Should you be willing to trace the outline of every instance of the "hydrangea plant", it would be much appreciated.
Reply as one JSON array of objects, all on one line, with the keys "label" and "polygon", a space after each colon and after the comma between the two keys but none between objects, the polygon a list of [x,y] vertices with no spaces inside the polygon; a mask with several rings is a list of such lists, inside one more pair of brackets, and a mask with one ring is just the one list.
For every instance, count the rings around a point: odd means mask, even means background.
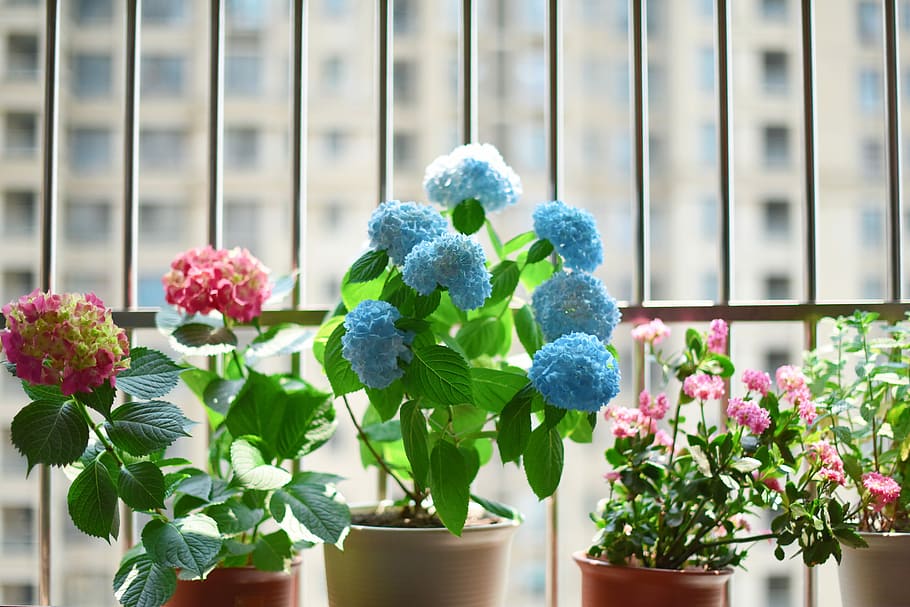
[{"label": "hydrangea plant", "polygon": [[[605,412],[615,443],[606,450],[608,494],[591,516],[598,530],[588,554],[615,564],[670,569],[720,569],[741,564],[749,547],[759,540],[775,540],[777,558],[785,558],[785,546],[796,545],[806,564],[813,565],[841,555],[840,543],[855,544],[860,541],[833,494],[842,465],[828,443],[810,429],[816,415],[815,404],[806,399],[806,380],[797,367],[785,366],[776,372],[777,391],[772,391],[772,377],[760,370],[747,370],[734,382],[735,367],[725,353],[728,333],[725,321],[713,320],[707,334],[688,329],[683,352],[669,356],[654,346],[669,336],[669,330],[659,319],[636,326],[632,337],[646,345],[649,359],[660,367],[663,390],[672,378],[682,385],[674,408],[664,391],[641,391],[636,407],[609,406]],[[719,407],[726,398],[726,424],[722,428],[708,422],[707,408]],[[768,529],[751,529],[764,510],[778,512]]]},{"label": "hydrangea plant", "polygon": [[[472,499],[498,516],[515,517],[515,511],[474,494],[471,488],[480,467],[490,462],[497,447],[501,461],[522,465],[531,489],[541,498],[551,495],[559,483],[563,465],[563,439],[590,442],[597,412],[619,392],[620,372],[610,340],[620,316],[616,303],[599,279],[590,274],[603,259],[601,239],[590,214],[557,201],[541,204],[534,213],[534,229],[504,241],[493,228],[487,216],[515,204],[521,192],[520,180],[492,146],[474,144],[461,147],[429,164],[424,181],[427,197],[443,209],[414,202],[382,202],[369,221],[370,250],[353,263],[342,281],[340,305],[319,330],[313,347],[336,396],[344,401],[358,429],[366,462],[383,468],[401,488],[407,517],[438,518],[452,533],[461,534]],[[370,403],[362,419],[355,417],[347,395],[363,391]],[[484,229],[491,260],[477,236]]]}]

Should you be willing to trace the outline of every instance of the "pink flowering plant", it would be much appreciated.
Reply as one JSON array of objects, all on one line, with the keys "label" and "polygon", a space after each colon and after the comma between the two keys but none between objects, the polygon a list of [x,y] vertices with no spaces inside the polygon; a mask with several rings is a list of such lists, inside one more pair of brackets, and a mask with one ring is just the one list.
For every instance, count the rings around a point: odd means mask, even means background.
[{"label": "pink flowering plant", "polygon": [[807,355],[804,366],[808,382],[807,391],[817,404],[819,412],[816,426],[824,435],[824,445],[818,456],[831,461],[829,476],[832,482],[845,488],[841,493],[849,519],[865,532],[910,531],[910,380],[910,325],[905,321],[892,324],[879,323],[877,314],[857,311],[853,315],[836,319],[830,345],[822,346]]},{"label": "pink flowering plant", "polygon": [[[654,346],[670,335],[670,331],[659,319],[633,327],[632,337],[645,345],[648,359],[660,367],[659,389],[641,391],[636,406],[609,405],[604,414],[615,441],[606,451],[608,494],[592,515],[598,530],[588,554],[619,565],[672,569],[718,569],[741,564],[749,547],[760,540],[775,540],[777,558],[784,558],[784,546],[797,545],[806,564],[816,564],[840,553],[839,540],[857,541],[838,502],[831,497],[835,482],[824,480],[833,465],[819,442],[814,446],[804,442],[815,413],[799,405],[805,397],[805,377],[801,382],[792,368],[781,368],[774,383],[766,372],[750,369],[737,376],[732,362],[726,354],[728,327],[723,320],[713,320],[706,334],[689,328],[682,353],[668,355]],[[753,529],[764,510],[780,511],[769,529]],[[673,402],[665,391],[670,381],[678,381],[681,387]],[[722,406],[726,417],[723,426],[709,421]]]}]

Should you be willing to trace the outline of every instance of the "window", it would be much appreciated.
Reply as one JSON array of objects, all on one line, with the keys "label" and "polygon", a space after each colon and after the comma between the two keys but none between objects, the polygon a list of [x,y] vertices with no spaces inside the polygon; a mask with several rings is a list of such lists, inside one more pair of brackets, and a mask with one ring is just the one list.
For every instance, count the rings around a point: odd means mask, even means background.
[{"label": "window", "polygon": [[75,95],[82,98],[103,97],[111,94],[112,82],[112,63],[111,56],[107,54],[77,54],[73,56],[72,69],[72,87]]},{"label": "window", "polygon": [[881,40],[882,18],[880,7],[880,3],[873,0],[865,0],[857,4],[857,33],[860,43],[865,44],[873,44],[877,43]]},{"label": "window", "polygon": [[763,18],[768,21],[783,22],[787,20],[788,6],[788,0],[761,0],[761,10]]},{"label": "window", "polygon": [[416,96],[416,67],[414,62],[409,60],[396,60],[394,63],[393,76],[393,90],[395,102],[409,104],[414,103]]},{"label": "window", "polygon": [[765,93],[772,95],[779,95],[787,93],[789,86],[789,77],[788,56],[786,52],[780,51],[766,51],[762,53],[762,64],[763,86]]},{"label": "window", "polygon": [[416,138],[413,133],[395,132],[393,138],[393,160],[394,166],[398,168],[409,169],[416,168],[417,164],[416,143]]},{"label": "window", "polygon": [[631,160],[630,137],[626,132],[619,134],[615,134],[609,139],[610,151],[610,163],[615,173],[624,174],[631,168]]},{"label": "window", "polygon": [[[321,79],[323,88],[330,93],[339,93],[343,91],[346,78],[346,65],[342,57],[337,55],[332,55],[323,60],[321,71]],[[399,64],[402,62],[396,61],[394,65],[394,72],[396,100],[398,100],[397,92],[398,94]]]},{"label": "window", "polygon": [[157,243],[173,243],[182,241],[186,210],[181,204],[157,201],[141,200],[139,208],[139,232],[143,240],[151,241]]},{"label": "window", "polygon": [[6,115],[5,126],[5,152],[8,157],[31,157],[36,153],[38,140],[38,127],[36,114],[29,112],[11,112]]},{"label": "window", "polygon": [[[764,369],[773,377],[775,376],[775,372],[779,367],[793,363],[793,360],[789,351],[790,350],[773,348],[766,351],[764,356],[765,360],[765,364]],[[769,602],[768,605],[773,604]]]},{"label": "window", "polygon": [[254,96],[262,93],[262,57],[257,54],[228,54],[225,61],[225,90],[226,94],[241,96]]},{"label": "window", "polygon": [[883,211],[878,208],[862,208],[860,214],[860,241],[863,247],[867,249],[876,249],[880,248],[885,236]]},{"label": "window", "polygon": [[142,5],[142,17],[143,23],[162,25],[179,23],[184,21],[186,7],[192,5],[184,0],[143,0]]},{"label": "window", "polygon": [[612,98],[619,105],[624,107],[630,104],[630,70],[628,61],[621,61],[613,64],[610,73],[610,82],[608,86],[613,93]]},{"label": "window", "polygon": [[107,23],[111,21],[113,17],[113,7],[112,0],[76,0],[75,5],[75,16],[76,22],[82,25],[92,24]]},{"label": "window", "polygon": [[345,152],[347,140],[346,134],[342,131],[333,129],[325,133],[323,137],[323,146],[325,154],[332,159],[339,159]]},{"label": "window", "polygon": [[3,531],[2,538],[2,547],[4,552],[26,552],[31,550],[35,543],[34,524],[34,510],[30,507],[8,507],[1,508],[0,514],[0,527]]},{"label": "window", "polygon": [[790,140],[788,127],[775,125],[764,127],[763,134],[764,150],[763,148],[765,166],[769,168],[781,168],[790,165]]},{"label": "window", "polygon": [[408,34],[414,31],[418,17],[419,8],[417,3],[412,0],[393,0],[393,29],[395,34]]},{"label": "window", "polygon": [[699,295],[700,299],[710,301],[716,301],[718,294],[718,276],[716,271],[709,271],[701,274],[700,281],[700,291]]},{"label": "window", "polygon": [[[184,91],[185,84],[186,62],[185,58],[179,56],[157,55],[148,55],[141,58],[141,92],[143,96],[155,97],[180,96]],[[230,79],[228,76],[230,72],[226,68],[226,90]]]},{"label": "window", "polygon": [[231,200],[225,202],[224,226],[224,239],[226,247],[240,246],[248,249],[255,253],[260,248],[259,233],[259,223],[262,216],[262,205],[260,201],[254,200]]},{"label": "window", "polygon": [[791,282],[790,277],[782,274],[772,274],[765,277],[764,284],[764,298],[768,300],[776,300],[789,299],[792,297],[791,292]]},{"label": "window", "polygon": [[[162,286],[160,274],[152,275],[141,275],[138,280],[137,289],[137,302],[139,307],[165,307],[167,304],[164,290]],[[76,530],[74,537],[82,534]]]},{"label": "window", "polygon": [[17,237],[30,236],[35,233],[37,222],[37,211],[36,192],[28,190],[9,190],[4,193],[3,202],[3,235]]},{"label": "window", "polygon": [[[13,477],[18,477],[25,474],[27,470],[27,464],[25,459],[18,452],[12,443],[10,432],[8,428],[0,429],[0,474]],[[26,293],[24,290],[20,295]]]},{"label": "window", "polygon": [[860,297],[863,299],[868,299],[870,300],[883,298],[885,294],[884,282],[881,276],[873,275],[867,275],[862,278],[860,290]]},{"label": "window", "polygon": [[545,132],[542,126],[530,125],[523,125],[513,129],[511,140],[511,157],[515,158],[515,163],[524,170],[533,169],[543,169],[546,165],[546,141]]},{"label": "window", "polygon": [[187,142],[187,135],[185,131],[174,128],[155,129],[151,128],[143,128],[140,133],[139,140],[139,155],[140,165],[142,169],[160,170],[165,169],[170,170],[179,169],[185,161]]},{"label": "window", "polygon": [[883,174],[884,166],[884,154],[882,142],[875,138],[866,138],[861,143],[860,152],[861,156],[860,160],[863,176],[870,178],[879,178]]},{"label": "window", "polygon": [[327,231],[334,232],[338,231],[343,224],[345,212],[345,206],[342,201],[333,199],[326,202],[322,205],[323,226]]},{"label": "window", "polygon": [[651,170],[653,175],[658,175],[663,172],[665,165],[665,151],[664,140],[658,135],[652,133],[649,135],[648,148],[648,157]]},{"label": "window", "polygon": [[719,215],[719,209],[717,197],[713,195],[709,195],[702,198],[699,204],[701,232],[703,237],[707,239],[715,239],[718,233]]},{"label": "window", "polygon": [[789,576],[781,575],[769,575],[766,580],[766,605],[769,607],[792,607],[791,596],[791,582]]},{"label": "window", "polygon": [[112,221],[110,204],[103,200],[73,200],[68,202],[66,212],[65,234],[68,241],[78,243],[95,243],[109,239],[111,234]]},{"label": "window", "polygon": [[2,284],[0,284],[0,293],[3,301],[9,301],[22,295],[29,293],[37,287],[37,283],[34,272],[29,270],[13,269],[3,270],[2,279]]},{"label": "window", "polygon": [[790,237],[791,229],[791,224],[790,205],[788,201],[783,199],[770,199],[762,202],[762,221],[764,234],[768,239],[775,240],[785,240]]},{"label": "window", "polygon": [[224,133],[224,157],[225,167],[234,169],[255,168],[260,162],[260,133],[255,127],[227,127]]},{"label": "window", "polygon": [[108,128],[100,127],[75,127],[70,130],[69,147],[69,166],[76,172],[86,173],[97,172],[107,168],[111,165],[111,133]]},{"label": "window", "polygon": [[344,16],[348,9],[348,0],[323,0],[323,8],[325,13],[332,18],[338,18]]},{"label": "window", "polygon": [[35,587],[27,583],[3,583],[0,587],[0,599],[8,604],[33,604],[36,596]]},{"label": "window", "polygon": [[6,73],[8,78],[12,80],[33,80],[37,78],[39,67],[39,60],[38,37],[32,34],[10,34],[7,39],[6,60]]},{"label": "window", "polygon": [[226,12],[230,19],[230,24],[236,28],[257,29],[264,26],[268,17],[267,10],[269,3],[258,0],[228,0],[226,8]]},{"label": "window", "polygon": [[649,105],[660,105],[664,103],[666,99],[667,87],[667,80],[666,71],[663,65],[649,63],[647,76],[648,96]]},{"label": "window", "polygon": [[874,69],[864,68],[859,71],[859,80],[857,89],[859,97],[859,106],[862,111],[868,113],[874,113],[881,112],[883,108],[882,95],[882,77],[880,72]]},{"label": "window", "polygon": [[664,29],[666,20],[667,8],[665,0],[648,0],[647,4],[646,25],[648,35],[656,37],[660,35]]},{"label": "window", "polygon": [[717,161],[717,152],[718,142],[716,125],[712,122],[701,125],[699,132],[699,154],[701,162],[705,167],[712,167],[716,165]]},{"label": "window", "polygon": [[714,93],[715,63],[714,50],[713,46],[706,46],[698,49],[698,62],[699,86],[701,91],[708,93]]}]

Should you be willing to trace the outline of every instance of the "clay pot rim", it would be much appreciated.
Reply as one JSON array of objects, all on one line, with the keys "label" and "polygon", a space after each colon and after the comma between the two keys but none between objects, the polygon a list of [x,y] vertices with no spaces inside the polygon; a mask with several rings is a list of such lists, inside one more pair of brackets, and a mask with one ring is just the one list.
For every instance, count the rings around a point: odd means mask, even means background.
[{"label": "clay pot rim", "polygon": [[595,567],[605,567],[620,570],[624,569],[641,573],[647,575],[652,574],[656,576],[661,575],[682,575],[696,577],[728,577],[733,575],[735,569],[728,567],[718,570],[688,569],[678,570],[644,567],[633,567],[618,565],[614,565],[605,560],[589,557],[585,551],[580,550],[573,553],[572,556],[577,563],[589,565]]},{"label": "clay pot rim", "polygon": [[910,531],[906,532],[888,531],[889,532],[866,531],[856,531],[857,534],[861,536],[882,537],[882,538],[895,537],[910,537]]},{"label": "clay pot rim", "polygon": [[[374,533],[379,532],[399,533],[404,532],[419,532],[431,534],[440,533],[447,535],[453,535],[446,527],[400,527],[376,526],[351,523],[350,529],[367,530]],[[495,523],[471,526],[465,525],[462,534],[473,533],[519,526],[521,521],[498,517],[499,521]],[[385,501],[350,505],[351,514],[374,511],[380,507],[395,508],[392,501]],[[494,517],[498,515],[487,513]]]},{"label": "clay pot rim", "polygon": [[[268,571],[259,569],[253,565],[224,567],[219,564],[214,567],[208,574],[217,570],[223,571],[234,570],[252,570],[266,573],[287,574],[286,572],[278,571]],[[300,566],[303,560],[302,551],[298,551],[291,560],[290,567],[295,568]],[[189,581],[198,581],[196,580],[186,580]],[[293,575],[293,571],[289,573]]]}]

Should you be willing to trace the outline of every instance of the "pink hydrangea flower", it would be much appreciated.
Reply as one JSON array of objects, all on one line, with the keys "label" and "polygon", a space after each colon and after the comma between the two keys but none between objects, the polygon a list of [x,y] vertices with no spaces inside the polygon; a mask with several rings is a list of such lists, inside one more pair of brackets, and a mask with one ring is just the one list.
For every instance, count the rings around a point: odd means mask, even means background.
[{"label": "pink hydrangea flower", "polygon": [[701,400],[718,400],[723,397],[725,391],[723,377],[698,373],[689,376],[684,380],[683,387],[683,392],[691,398]]},{"label": "pink hydrangea flower", "polygon": [[2,312],[6,319],[7,328],[0,332],[0,343],[8,361],[16,366],[16,373],[19,378],[34,384],[59,386],[64,395],[90,391],[95,387],[107,383],[114,386],[116,374],[129,367],[129,343],[125,332],[113,323],[111,313],[94,294],[61,294],[43,293],[38,290],[4,306]]},{"label": "pink hydrangea flower", "polygon": [[826,440],[822,440],[808,445],[809,450],[808,453],[810,460],[819,462],[821,466],[819,473],[820,478],[833,481],[840,485],[845,485],[845,476],[843,463],[835,447]]},{"label": "pink hydrangea flower", "polygon": [[862,477],[863,486],[872,496],[874,500],[874,510],[881,511],[886,505],[895,501],[899,498],[901,491],[901,487],[893,478],[881,474],[877,472],[864,473]]},{"label": "pink hydrangea flower", "polygon": [[800,368],[792,365],[786,365],[778,368],[776,372],[776,380],[778,388],[789,393],[797,391],[806,388],[806,380],[805,376]]},{"label": "pink hydrangea flower", "polygon": [[629,438],[638,435],[644,425],[644,419],[640,410],[627,407],[614,407],[608,407],[605,413],[605,418],[612,422],[612,432],[615,438]]},{"label": "pink hydrangea flower", "polygon": [[210,246],[188,250],[177,256],[171,264],[171,269],[162,279],[165,289],[166,301],[191,314],[207,314],[215,310],[239,322],[249,322],[260,315],[264,303],[272,293],[268,280],[268,271],[263,264],[246,250],[240,248],[215,250]]},{"label": "pink hydrangea flower", "polygon": [[632,338],[640,342],[654,345],[658,344],[670,335],[670,329],[659,319],[655,319],[647,323],[637,325],[631,332]]},{"label": "pink hydrangea flower", "polygon": [[731,398],[728,403],[727,412],[728,417],[735,420],[739,424],[749,429],[751,433],[758,435],[762,434],[770,425],[771,421],[769,412],[761,407],[754,401],[745,401],[739,398]]},{"label": "pink hydrangea flower", "polygon": [[669,407],[668,399],[665,393],[662,393],[653,398],[647,390],[643,390],[639,396],[639,409],[642,414],[655,420],[663,419],[666,414]]},{"label": "pink hydrangea flower", "polygon": [[768,373],[760,370],[749,369],[743,372],[742,376],[742,380],[748,390],[760,393],[762,396],[766,396],[771,386],[771,379]]},{"label": "pink hydrangea flower", "polygon": [[726,352],[727,342],[729,331],[727,323],[721,319],[715,319],[711,321],[707,339],[708,348],[710,352],[722,354]]},{"label": "pink hydrangea flower", "polygon": [[811,425],[817,419],[817,412],[816,403],[809,399],[799,400],[798,409],[798,413],[800,417],[807,425]]}]

